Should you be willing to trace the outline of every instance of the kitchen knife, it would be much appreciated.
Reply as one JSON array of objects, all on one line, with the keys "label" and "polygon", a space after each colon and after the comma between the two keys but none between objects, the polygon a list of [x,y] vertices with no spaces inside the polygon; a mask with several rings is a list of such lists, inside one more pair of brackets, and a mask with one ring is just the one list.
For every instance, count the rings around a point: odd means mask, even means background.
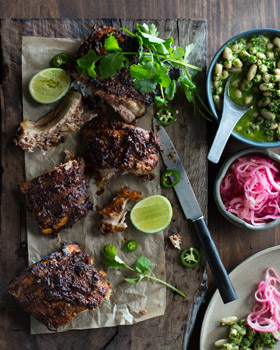
[{"label": "kitchen knife", "polygon": [[168,135],[164,127],[161,126],[155,117],[153,120],[154,131],[160,136],[160,147],[161,155],[167,169],[170,170],[174,170],[178,172],[180,176],[180,180],[178,184],[174,186],[174,188],[186,218],[191,220],[193,223],[200,240],[203,249],[221,296],[224,303],[227,303],[237,299],[236,293],[233,287],[226,270],[222,262],[214,242],[207,227],[202,213],[182,163],[173,144]]}]

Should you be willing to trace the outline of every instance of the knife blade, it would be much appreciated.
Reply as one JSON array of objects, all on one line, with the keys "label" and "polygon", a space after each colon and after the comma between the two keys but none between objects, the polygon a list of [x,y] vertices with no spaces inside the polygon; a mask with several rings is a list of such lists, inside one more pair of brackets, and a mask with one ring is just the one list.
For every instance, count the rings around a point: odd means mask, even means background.
[{"label": "knife blade", "polygon": [[199,238],[207,260],[221,296],[224,303],[227,303],[237,299],[236,293],[225,268],[222,262],[214,242],[205,222],[204,218],[189,180],[182,163],[175,148],[164,127],[163,128],[155,117],[153,123],[154,131],[159,135],[160,141],[160,150],[163,161],[168,170],[174,170],[178,172],[180,176],[180,180],[178,184],[173,187],[180,203],[186,218],[192,221]]}]

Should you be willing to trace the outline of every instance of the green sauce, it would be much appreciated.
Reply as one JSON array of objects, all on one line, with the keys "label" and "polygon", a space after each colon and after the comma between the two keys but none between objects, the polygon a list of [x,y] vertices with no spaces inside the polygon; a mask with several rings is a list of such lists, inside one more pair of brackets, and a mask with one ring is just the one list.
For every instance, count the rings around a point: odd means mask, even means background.
[{"label": "green sauce", "polygon": [[[271,38],[260,35],[249,38],[245,38],[229,43],[215,67],[213,71],[213,98],[218,108],[221,109],[221,103],[224,89],[227,79],[231,78],[229,90],[231,99],[236,103],[243,106],[248,106],[250,102],[245,100],[251,98],[252,109],[246,112],[234,128],[235,132],[246,138],[259,142],[268,142],[280,140],[280,38]],[[239,93],[242,97],[237,97]]]}]

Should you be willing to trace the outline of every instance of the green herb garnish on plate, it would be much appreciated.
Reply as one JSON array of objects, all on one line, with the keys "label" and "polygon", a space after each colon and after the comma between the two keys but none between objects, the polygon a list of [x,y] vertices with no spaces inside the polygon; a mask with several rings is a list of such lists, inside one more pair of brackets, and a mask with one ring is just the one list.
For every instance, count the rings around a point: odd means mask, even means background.
[{"label": "green herb garnish on plate", "polygon": [[[174,39],[171,37],[167,39],[159,38],[159,33],[155,25],[137,24],[137,31],[135,34],[124,28],[121,29],[138,40],[139,48],[138,52],[124,52],[119,45],[118,40],[114,37],[112,33],[105,40],[104,47],[107,52],[105,56],[98,56],[93,49],[89,50],[87,54],[77,60],[77,70],[82,74],[88,73],[88,75],[96,79],[97,73],[103,78],[111,78],[115,76],[120,69],[129,67],[129,73],[134,80],[133,84],[134,88],[142,93],[152,93],[158,86],[160,94],[154,98],[158,106],[166,106],[169,101],[173,100],[176,93],[177,87],[176,80],[171,78],[169,74],[172,67],[176,67],[180,68],[181,74],[177,81],[183,89],[186,97],[189,102],[193,103],[194,110],[194,114],[199,113],[209,120],[204,111],[211,114],[198,92],[197,86],[193,80],[194,71],[201,71],[200,68],[188,63],[187,59],[194,46],[193,44],[189,44],[185,48],[173,46]],[[139,60],[138,64],[132,64],[129,66],[129,55],[137,55]]]}]

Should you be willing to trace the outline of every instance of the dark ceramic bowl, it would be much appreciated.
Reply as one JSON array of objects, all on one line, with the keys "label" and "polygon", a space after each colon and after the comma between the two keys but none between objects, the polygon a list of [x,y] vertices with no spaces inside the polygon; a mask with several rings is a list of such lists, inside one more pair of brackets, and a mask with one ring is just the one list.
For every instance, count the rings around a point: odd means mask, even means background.
[{"label": "dark ceramic bowl", "polygon": [[[255,29],[244,32],[237,35],[228,40],[217,52],[212,60],[208,70],[206,84],[206,92],[209,105],[212,112],[218,123],[220,119],[219,113],[218,115],[213,99],[213,94],[212,90],[213,86],[212,80],[213,70],[216,63],[219,59],[221,55],[227,44],[238,39],[251,37],[255,35],[261,34],[272,37],[276,36],[280,37],[280,30],[267,28],[260,29]],[[233,136],[240,141],[252,146],[259,147],[280,147],[280,141],[270,142],[260,142],[246,138],[234,131],[233,130],[232,135]]]},{"label": "dark ceramic bowl", "polygon": [[253,154],[260,154],[272,159],[276,161],[280,165],[280,156],[277,154],[268,150],[261,148],[249,148],[236,153],[227,159],[221,167],[217,175],[214,186],[214,198],[218,208],[222,215],[231,223],[239,227],[256,231],[265,230],[272,228],[280,224],[280,217],[277,219],[264,225],[258,226],[254,226],[244,221],[233,214],[227,211],[225,206],[221,198],[220,191],[220,187],[221,183],[227,172],[231,164],[239,157],[244,155]]}]

